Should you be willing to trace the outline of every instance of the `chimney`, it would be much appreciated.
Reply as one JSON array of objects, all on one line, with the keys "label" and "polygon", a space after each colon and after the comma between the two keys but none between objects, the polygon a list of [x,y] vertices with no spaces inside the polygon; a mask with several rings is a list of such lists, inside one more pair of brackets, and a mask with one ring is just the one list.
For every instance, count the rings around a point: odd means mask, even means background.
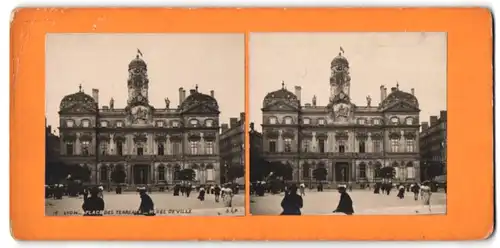
[{"label": "chimney", "polygon": [[98,103],[99,103],[99,98],[98,100],[99,96],[99,90],[97,89],[92,89],[92,97],[93,97],[95,102]]},{"label": "chimney", "polygon": [[186,98],[186,90],[183,89],[182,98],[183,96],[183,102]]},{"label": "chimney", "polygon": [[184,101],[184,91],[182,87],[180,87],[179,90],[179,105],[183,103],[182,102]]},{"label": "chimney", "polygon": [[254,131],[254,124],[252,121],[250,124],[250,131]]},{"label": "chimney", "polygon": [[210,95],[213,99],[214,97],[214,90],[211,90],[210,93]]},{"label": "chimney", "polygon": [[415,95],[415,89],[413,88],[411,88],[411,94],[414,95]]},{"label": "chimney", "polygon": [[298,100],[300,101],[301,99],[301,86],[295,86],[295,95],[296,95]]},{"label": "chimney", "polygon": [[230,118],[230,122],[229,126],[231,129],[237,126],[238,120],[237,118]]},{"label": "chimney", "polygon": [[388,88],[384,87],[384,100],[387,96],[387,89]]},{"label": "chimney", "polygon": [[391,93],[396,91],[397,89],[397,87],[391,87]]},{"label": "chimney", "polygon": [[430,116],[430,126],[433,126],[438,123],[438,117],[436,116]]},{"label": "chimney", "polygon": [[192,95],[196,93],[196,90],[195,89],[191,89],[190,91],[190,95]]},{"label": "chimney", "polygon": [[442,121],[446,121],[447,117],[447,112],[446,110],[442,110],[441,112],[440,110],[440,120]]},{"label": "chimney", "polygon": [[386,95],[385,97],[385,90],[384,85],[381,85],[380,88],[380,99],[381,97],[380,102],[381,102],[385,99]]},{"label": "chimney", "polygon": [[245,120],[245,112],[240,112],[240,120],[243,124]]},{"label": "chimney", "polygon": [[228,126],[228,124],[224,123],[222,125],[221,123],[221,128],[222,132],[224,132],[229,129]]},{"label": "chimney", "polygon": [[429,127],[429,123],[427,122],[422,122],[421,127],[422,125],[422,131],[426,131]]}]

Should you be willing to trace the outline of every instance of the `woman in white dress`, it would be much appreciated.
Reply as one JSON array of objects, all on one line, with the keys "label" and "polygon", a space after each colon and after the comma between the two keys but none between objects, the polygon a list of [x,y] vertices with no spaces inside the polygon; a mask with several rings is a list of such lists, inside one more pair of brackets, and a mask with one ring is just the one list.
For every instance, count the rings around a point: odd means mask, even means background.
[{"label": "woman in white dress", "polygon": [[421,194],[421,198],[424,206],[428,206],[429,210],[430,212],[431,210],[430,199],[432,194],[431,189],[429,186],[429,182],[424,182],[420,189]]},{"label": "woman in white dress", "polygon": [[226,207],[232,207],[233,190],[229,187],[225,186],[227,187],[224,187],[223,200],[225,208]]}]

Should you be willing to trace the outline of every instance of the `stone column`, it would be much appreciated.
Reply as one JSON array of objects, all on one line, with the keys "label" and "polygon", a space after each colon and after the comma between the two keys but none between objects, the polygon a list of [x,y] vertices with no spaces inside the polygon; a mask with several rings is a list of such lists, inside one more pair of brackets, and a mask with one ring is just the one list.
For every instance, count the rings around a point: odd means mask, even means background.
[{"label": "stone column", "polygon": [[76,138],[74,142],[75,142],[74,145],[74,149],[73,154],[81,154],[81,148],[80,137],[80,133],[76,133]]},{"label": "stone column", "polygon": [[374,152],[371,136],[371,133],[368,133],[368,136],[366,142],[366,152],[370,153]]},{"label": "stone column", "polygon": [[167,155],[171,155],[173,153],[172,150],[170,139],[170,135],[168,135],[166,136],[165,145],[165,154]]},{"label": "stone column", "polygon": [[284,144],[282,135],[282,131],[280,130],[279,132],[277,148],[278,148],[277,151],[278,152],[284,152]]}]

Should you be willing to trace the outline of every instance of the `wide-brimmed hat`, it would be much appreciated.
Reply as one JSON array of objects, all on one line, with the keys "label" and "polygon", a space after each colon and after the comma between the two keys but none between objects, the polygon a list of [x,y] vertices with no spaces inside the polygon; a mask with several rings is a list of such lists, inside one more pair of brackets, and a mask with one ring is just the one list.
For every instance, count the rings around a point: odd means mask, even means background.
[{"label": "wide-brimmed hat", "polygon": [[339,185],[336,187],[339,189],[343,188],[344,189],[348,188],[347,187],[347,186],[343,184]]}]

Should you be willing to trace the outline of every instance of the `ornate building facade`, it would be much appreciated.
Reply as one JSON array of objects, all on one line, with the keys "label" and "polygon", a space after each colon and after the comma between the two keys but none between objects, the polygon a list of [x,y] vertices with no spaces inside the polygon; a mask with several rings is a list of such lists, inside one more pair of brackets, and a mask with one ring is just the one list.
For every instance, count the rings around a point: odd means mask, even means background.
[{"label": "ornate building facade", "polygon": [[240,178],[244,176],[245,160],[245,113],[241,112],[239,118],[230,118],[229,125],[225,123],[221,125],[220,145],[221,165],[221,177],[223,178],[222,183],[229,182],[237,178]]},{"label": "ornate building facade", "polygon": [[380,168],[390,166],[394,168],[395,174],[393,181],[410,182],[419,181],[420,170],[419,149],[419,105],[412,88],[410,94],[399,89],[399,84],[388,93],[384,85],[380,86],[380,101],[378,105],[372,104],[371,96],[367,96],[366,104],[362,106],[355,105],[350,99],[351,82],[349,63],[341,52],[331,63],[330,91],[329,104],[325,106],[316,106],[316,95],[310,103],[302,104],[300,86],[295,86],[295,93],[286,89],[283,82],[281,89],[268,93],[263,101],[262,113],[263,147],[263,157],[269,161],[279,161],[284,165],[292,168],[294,181],[314,183],[313,170],[317,168],[325,168],[327,172],[327,181],[332,184],[350,182],[372,182],[381,180]]},{"label": "ornate building facade", "polygon": [[447,133],[447,110],[442,110],[439,117],[437,116],[430,116],[430,122],[421,122],[422,129],[420,135],[420,151],[422,164],[421,168],[421,180],[432,180],[441,175],[446,175],[447,171],[446,165]]},{"label": "ornate building facade", "polygon": [[99,89],[92,89],[92,96],[86,94],[81,88],[78,92],[65,96],[60,103],[60,137],[61,157],[66,164],[79,165],[87,169],[90,175],[90,183],[101,184],[110,182],[112,172],[119,170],[125,173],[124,183],[139,184],[173,183],[179,180],[180,171],[187,168],[195,170],[195,183],[219,183],[220,179],[219,146],[219,107],[213,89],[209,95],[199,92],[198,87],[191,89],[188,96],[183,88],[179,88],[179,106],[171,107],[169,98],[165,98],[165,107],[155,108],[149,104],[149,82],[146,62],[138,55],[128,65],[128,80],[124,86],[128,89],[127,105],[122,108],[115,108],[113,97],[107,106],[99,107]]}]

